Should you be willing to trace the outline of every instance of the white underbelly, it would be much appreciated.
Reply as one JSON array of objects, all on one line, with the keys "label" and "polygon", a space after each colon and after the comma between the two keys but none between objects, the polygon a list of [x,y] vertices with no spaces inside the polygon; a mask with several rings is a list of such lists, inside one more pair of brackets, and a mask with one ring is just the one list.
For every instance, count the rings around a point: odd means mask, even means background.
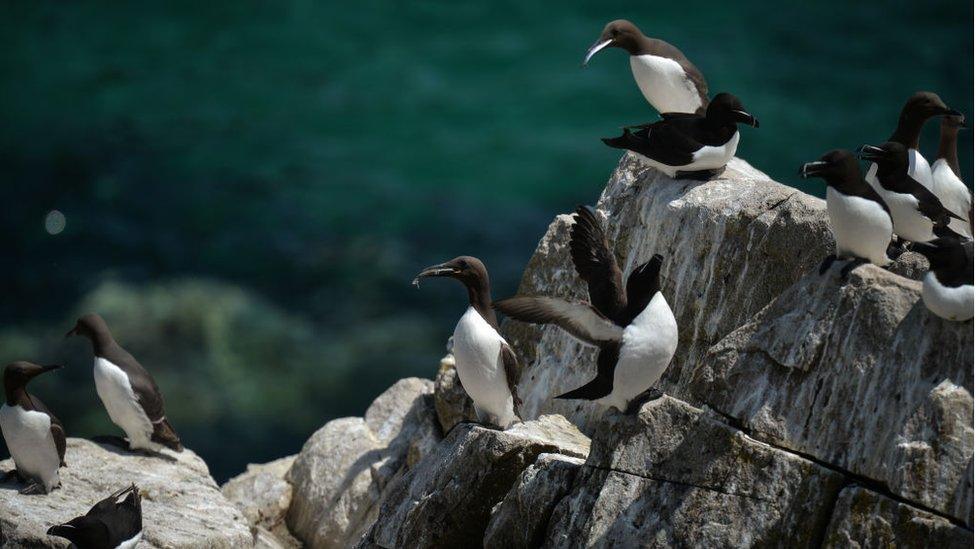
[{"label": "white underbelly", "polygon": [[964,321],[974,317],[974,287],[970,285],[964,285],[953,288],[943,286],[937,282],[934,273],[928,272],[923,280],[922,297],[927,308],[939,317],[955,321]]},{"label": "white underbelly", "polygon": [[128,377],[120,368],[104,358],[96,357],[94,365],[94,376],[97,393],[102,401],[111,420],[118,426],[124,430],[132,447],[137,448],[158,449],[159,445],[149,441],[153,430],[152,423],[141,406],[129,382]]},{"label": "white underbelly", "polygon": [[909,149],[910,160],[909,165],[909,175],[928,189],[932,191],[933,185],[933,176],[930,164],[917,149]]},{"label": "white underbelly", "polygon": [[33,410],[29,411],[19,406],[11,406],[4,404],[0,409],[0,426],[9,451],[20,474],[25,477],[29,477],[43,484],[47,493],[60,484],[59,474],[60,458],[50,429],[51,425],[50,418],[47,414]]},{"label": "white underbelly", "polygon": [[970,210],[972,206],[972,195],[967,187],[955,174],[944,159],[940,159],[932,166],[933,192],[947,209],[965,220],[951,219],[949,228],[961,235],[972,237],[972,232],[969,225],[970,219]]},{"label": "white underbelly", "polygon": [[457,325],[453,337],[453,350],[458,375],[465,390],[479,408],[495,416],[500,426],[507,427],[514,418],[513,399],[504,367],[500,360],[501,345],[504,341],[494,328],[484,320],[474,307],[469,307]]},{"label": "white underbelly", "polygon": [[893,229],[891,218],[880,205],[873,201],[864,198],[845,195],[828,186],[826,200],[831,229],[835,239],[837,248],[836,252],[838,257],[847,258],[854,257],[866,259],[877,265],[882,266],[889,263],[886,253],[887,248],[891,241]]},{"label": "white underbelly", "polygon": [[934,223],[918,211],[918,201],[912,195],[891,192],[879,187],[879,193],[889,208],[893,224],[893,232],[903,239],[915,242],[928,242],[934,239],[935,235],[933,231]]},{"label": "white underbelly", "polygon": [[675,61],[662,57],[650,55],[633,55],[630,60],[633,76],[646,100],[660,113],[678,112],[693,113],[702,106],[701,98],[693,83],[687,78],[681,65]]},{"label": "white underbelly", "polygon": [[725,166],[735,154],[740,137],[738,130],[726,144],[719,146],[704,146],[693,154],[691,162],[683,165],[669,165],[647,157],[641,156],[643,158],[657,169],[672,178],[676,176],[677,172],[687,172],[718,169]]}]

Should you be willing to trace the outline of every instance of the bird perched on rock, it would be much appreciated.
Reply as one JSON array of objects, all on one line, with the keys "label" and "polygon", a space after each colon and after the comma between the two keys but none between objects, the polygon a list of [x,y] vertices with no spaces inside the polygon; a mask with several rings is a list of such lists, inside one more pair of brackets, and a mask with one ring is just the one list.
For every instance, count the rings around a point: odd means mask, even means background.
[{"label": "bird perched on rock", "polygon": [[479,259],[469,256],[461,256],[445,263],[429,267],[421,271],[412,283],[419,287],[419,279],[431,277],[444,277],[456,279],[467,288],[469,300],[469,307],[458,322],[453,335],[453,351],[457,372],[463,387],[472,400],[480,422],[491,423],[505,429],[518,419],[518,408],[522,404],[517,394],[518,362],[515,353],[498,331],[498,325],[492,305],[490,282],[487,269]]},{"label": "bird perched on rock", "polygon": [[163,397],[153,377],[135,358],[115,341],[105,321],[98,314],[90,313],[78,319],[75,326],[65,336],[82,335],[91,341],[94,353],[94,375],[97,392],[105,407],[111,420],[127,434],[129,449],[158,452],[164,447],[180,452],[183,448],[179,437],[165,415]]},{"label": "bird perched on rock", "polygon": [[554,398],[590,400],[623,411],[633,411],[639,395],[647,391],[658,381],[670,362],[677,347],[678,335],[676,320],[660,289],[660,274],[663,258],[659,254],[636,267],[629,276],[625,289],[622,275],[595,211],[587,206],[576,210],[570,241],[571,254],[577,273],[588,285],[590,302],[574,302],[552,297],[515,297],[497,302],[495,308],[516,320],[540,324],[555,324],[582,342],[599,348],[596,377],[585,385]]},{"label": "bird perched on rock", "polygon": [[861,174],[858,161],[850,151],[837,149],[827,152],[817,161],[806,163],[800,168],[800,174],[805,178],[815,177],[824,179],[827,187],[826,198],[830,227],[836,242],[836,253],[826,258],[820,269],[821,275],[835,259],[855,259],[845,267],[844,276],[861,261],[867,261],[880,266],[886,266],[890,261],[887,255],[893,232],[893,225],[889,209],[880,195],[865,182]]},{"label": "bird perched on rock", "polygon": [[876,165],[876,186],[872,185],[888,206],[896,235],[911,242],[927,242],[933,240],[943,233],[950,232],[947,227],[950,219],[960,217],[945,208],[936,195],[909,173],[910,157],[908,149],[901,143],[890,141],[879,146],[863,145],[857,149],[860,158],[872,162]]},{"label": "bird perched on rock", "polygon": [[922,298],[927,308],[939,317],[954,321],[965,321],[974,317],[974,274],[973,241],[954,236],[941,238],[931,242],[913,245],[913,250],[925,256],[929,261],[930,269],[923,279]]},{"label": "bird perched on rock", "polygon": [[949,228],[958,234],[971,238],[973,234],[973,194],[961,179],[957,153],[957,138],[959,130],[966,128],[964,117],[947,115],[942,118],[940,141],[937,157],[931,168],[933,183],[932,191],[940,200],[944,206],[963,220],[955,219],[950,221]]},{"label": "bird perched on rock", "polygon": [[614,138],[604,138],[603,142],[614,148],[630,150],[643,156],[656,168],[673,178],[707,179],[720,172],[735,154],[739,140],[738,123],[758,127],[759,121],[746,111],[737,97],[727,93],[719,93],[709,104],[704,115],[690,114],[665,115],[665,119],[654,123],[626,128],[621,136]]},{"label": "bird perched on rock", "polygon": [[43,366],[24,361],[18,361],[5,366],[3,377],[6,402],[0,409],[0,428],[16,468],[5,476],[18,476],[27,486],[21,490],[21,494],[48,493],[60,485],[59,468],[65,464],[66,439],[63,424],[44,404],[38,397],[27,392],[26,385],[33,377],[62,367],[58,365]]},{"label": "bird perched on rock", "polygon": [[130,549],[135,547],[142,538],[142,521],[141,498],[137,487],[134,484],[116,492],[95,504],[86,514],[72,519],[65,523],[48,528],[47,535],[68,539],[77,549]]},{"label": "bird perched on rock", "polygon": [[703,113],[708,102],[708,91],[704,76],[685,56],[679,49],[664,41],[647,37],[632,23],[626,20],[615,20],[606,25],[598,40],[589,48],[583,62],[584,67],[596,53],[608,47],[622,48],[630,54],[630,63],[634,78],[644,97],[660,113]]}]

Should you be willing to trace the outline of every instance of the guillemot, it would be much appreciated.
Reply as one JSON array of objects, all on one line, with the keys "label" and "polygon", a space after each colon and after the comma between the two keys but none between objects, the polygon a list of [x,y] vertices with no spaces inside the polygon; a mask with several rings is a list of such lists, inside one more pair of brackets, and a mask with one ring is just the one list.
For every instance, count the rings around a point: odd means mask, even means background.
[{"label": "guillemot", "polygon": [[60,364],[43,366],[24,361],[18,361],[5,366],[3,378],[6,402],[0,409],[0,428],[16,468],[4,477],[17,476],[28,485],[19,492],[23,494],[48,493],[60,485],[59,468],[65,464],[66,439],[63,424],[44,404],[38,397],[27,392],[26,386],[29,381],[38,375],[60,368]]},{"label": "guillemot", "polygon": [[949,220],[958,216],[946,209],[936,196],[909,173],[910,156],[907,148],[900,143],[889,141],[879,146],[863,145],[858,148],[858,157],[873,162],[876,167],[875,189],[889,207],[895,234],[901,238],[913,242],[927,242],[933,240],[945,232],[950,232],[947,227]]},{"label": "guillemot", "polygon": [[622,274],[594,209],[580,206],[574,216],[575,222],[571,230],[570,251],[577,273],[587,283],[590,302],[571,302],[560,298],[518,296],[495,303],[496,309],[517,320],[540,324],[555,324],[583,343],[599,348],[596,377],[581,387],[555,397],[561,399],[585,399],[626,412],[633,412],[639,396],[649,390],[658,381],[670,362],[677,347],[678,335],[676,320],[660,289],[660,273],[663,257],[656,254],[648,261],[636,267],[628,277],[625,290]]},{"label": "guillemot", "polygon": [[947,115],[942,118],[940,133],[940,142],[936,161],[932,164],[933,192],[940,200],[945,207],[964,220],[952,219],[948,227],[958,234],[972,238],[973,234],[972,216],[973,200],[973,194],[961,179],[957,153],[957,138],[959,130],[966,128],[964,117]]},{"label": "guillemot", "polygon": [[659,113],[703,113],[708,102],[707,84],[703,75],[678,48],[662,40],[646,37],[632,22],[625,20],[615,20],[606,25],[598,40],[589,48],[583,61],[584,67],[597,52],[609,47],[622,48],[630,54],[630,64],[635,81],[646,99]]},{"label": "guillemot", "polygon": [[517,383],[519,368],[516,355],[504,338],[499,334],[497,320],[492,306],[490,283],[487,269],[479,259],[469,256],[460,256],[448,262],[426,268],[417,275],[412,284],[419,287],[420,278],[433,277],[444,277],[453,278],[463,283],[468,292],[469,306],[459,321],[453,334],[452,346],[457,372],[464,390],[472,398],[479,421],[491,423],[505,429],[518,419],[518,409],[522,405],[517,393]]},{"label": "guillemot", "polygon": [[79,549],[130,549],[135,547],[142,538],[142,521],[141,498],[137,486],[133,484],[114,493],[97,503],[84,515],[74,518],[68,522],[48,528],[47,535],[66,538]]},{"label": "guillemot", "polygon": [[163,397],[153,377],[135,358],[115,341],[105,321],[97,314],[91,313],[81,317],[65,336],[82,335],[91,341],[94,353],[94,375],[97,392],[104,405],[111,420],[127,434],[129,449],[157,452],[166,447],[178,452],[183,450],[179,437],[165,415]]},{"label": "guillemot", "polygon": [[842,275],[846,276],[857,264],[859,259],[884,267],[891,262],[886,253],[892,239],[893,225],[889,209],[880,195],[863,180],[857,160],[850,151],[837,149],[825,154],[817,161],[804,164],[799,171],[803,178],[821,177],[827,185],[826,200],[830,227],[835,239],[836,247],[835,254],[827,257],[821,265],[821,275],[837,259],[854,259],[846,267]]},{"label": "guillemot", "polygon": [[974,274],[973,241],[955,237],[943,238],[927,243],[913,245],[913,250],[922,254],[929,260],[930,268],[923,280],[922,297],[927,308],[939,317],[954,321],[965,321],[974,317]]},{"label": "guillemot", "polygon": [[728,93],[720,93],[709,103],[704,115],[690,114],[673,115],[654,123],[624,129],[623,135],[615,138],[604,138],[603,142],[612,147],[632,151],[645,157],[651,165],[673,178],[707,179],[720,172],[735,154],[739,140],[738,123],[743,123],[755,127],[759,127],[759,121],[745,110],[738,98]]}]

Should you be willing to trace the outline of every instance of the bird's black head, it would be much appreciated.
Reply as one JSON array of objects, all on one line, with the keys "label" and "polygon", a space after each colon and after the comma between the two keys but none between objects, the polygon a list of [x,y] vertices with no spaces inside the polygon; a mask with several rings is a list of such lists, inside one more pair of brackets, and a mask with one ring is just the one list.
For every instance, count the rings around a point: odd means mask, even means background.
[{"label": "bird's black head", "polygon": [[740,100],[735,96],[729,93],[719,93],[710,101],[706,110],[706,118],[720,125],[739,124],[747,124],[753,127],[759,127],[759,121],[745,109]]},{"label": "bird's black head", "polygon": [[73,519],[66,523],[53,526],[46,532],[50,536],[62,537],[69,540],[79,549],[91,549],[109,547],[113,546],[109,530],[105,523],[95,517],[85,515]]},{"label": "bird's black head", "polygon": [[942,117],[941,128],[942,133],[950,133],[954,134],[962,129],[969,129],[969,127],[966,123],[965,116],[961,114],[955,115],[946,115]]},{"label": "bird's black head", "polygon": [[862,180],[859,165],[853,153],[848,150],[836,149],[826,153],[817,161],[806,163],[800,168],[799,173],[803,178],[823,178],[828,186],[845,189],[851,186],[860,184]]},{"label": "bird's black head", "polygon": [[598,52],[607,47],[617,47],[625,50],[632,55],[638,54],[640,50],[640,44],[646,38],[636,25],[629,21],[621,19],[612,21],[606,25],[598,40],[591,46],[587,52],[583,61],[583,66],[586,66],[590,59]]},{"label": "bird's black head", "polygon": [[94,343],[108,339],[111,339],[111,334],[107,325],[104,320],[96,313],[88,313],[78,319],[74,327],[68,331],[65,337],[76,335],[84,336]]},{"label": "bird's black head", "polygon": [[663,255],[655,254],[650,260],[634,268],[627,280],[627,307],[629,311],[633,312],[634,316],[644,309],[653,297],[660,289],[660,273],[663,262]]},{"label": "bird's black head", "polygon": [[949,108],[936,93],[925,91],[921,91],[913,94],[906,102],[901,112],[901,118],[907,121],[923,121],[935,116],[942,115],[962,115],[957,111]]},{"label": "bird's black head", "polygon": [[18,361],[7,365],[4,370],[3,378],[5,391],[8,401],[16,391],[25,387],[30,380],[39,375],[53,370],[60,369],[62,365],[40,365],[25,361]]},{"label": "bird's black head", "polygon": [[419,287],[420,278],[435,277],[445,277],[457,279],[469,287],[487,285],[489,279],[487,269],[479,259],[471,256],[461,256],[447,262],[425,268],[416,277],[412,283]]},{"label": "bird's black head", "polygon": [[909,165],[909,156],[907,147],[897,142],[889,141],[877,146],[869,145],[861,145],[857,150],[857,157],[877,164],[879,173],[888,173],[898,171],[907,173]]}]

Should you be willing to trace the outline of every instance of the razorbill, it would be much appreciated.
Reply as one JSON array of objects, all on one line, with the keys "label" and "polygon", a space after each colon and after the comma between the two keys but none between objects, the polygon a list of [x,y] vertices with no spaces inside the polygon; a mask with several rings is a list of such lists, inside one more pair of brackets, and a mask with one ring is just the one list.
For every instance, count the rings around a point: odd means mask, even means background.
[{"label": "razorbill", "polygon": [[588,50],[583,61],[583,67],[598,52],[610,46],[626,50],[630,55],[630,63],[634,78],[646,100],[660,113],[703,113],[708,102],[708,91],[704,76],[685,56],[679,49],[664,41],[647,37],[632,23],[626,20],[616,20],[607,24],[599,38]]},{"label": "razorbill", "polygon": [[[929,118],[940,115],[959,115],[960,113],[947,107],[938,95],[932,92],[920,91],[911,95],[902,108],[896,128],[887,141],[899,143],[909,149],[909,174],[917,181],[928,189],[932,189],[933,185],[931,168],[928,162],[919,151],[919,141],[922,129],[925,123]],[[881,192],[876,178],[877,166],[871,164],[865,177],[866,181],[874,187],[876,191]]]},{"label": "razorbill", "polygon": [[827,257],[821,266],[821,275],[835,259],[855,259],[845,269],[847,274],[857,264],[857,260],[864,260],[880,266],[886,266],[890,261],[887,255],[887,249],[892,239],[893,225],[889,209],[882,198],[863,179],[857,159],[850,151],[837,149],[824,154],[818,161],[806,163],[799,169],[803,178],[815,177],[824,179],[827,187],[826,200],[830,227],[835,239],[836,247],[835,255]]},{"label": "razorbill", "polygon": [[596,377],[585,385],[554,398],[590,400],[625,412],[634,410],[635,397],[647,391],[658,381],[669,364],[677,347],[678,331],[675,318],[660,289],[660,271],[663,259],[661,255],[655,255],[648,261],[633,269],[624,288],[622,273],[593,208],[579,207],[575,214],[575,222],[571,230],[570,251],[577,273],[587,283],[590,302],[574,302],[552,297],[515,297],[497,302],[495,308],[516,320],[541,324],[555,324],[582,342],[599,348]]},{"label": "razorbill", "polygon": [[708,105],[705,115],[689,114],[675,114],[654,123],[626,128],[621,136],[614,138],[604,138],[603,142],[612,147],[633,151],[643,156],[656,168],[672,178],[706,179],[721,171],[735,154],[739,140],[738,123],[743,123],[755,127],[759,127],[759,121],[745,110],[738,98],[728,93],[720,93]]},{"label": "razorbill", "polygon": [[3,377],[6,402],[0,409],[0,428],[16,468],[4,476],[17,476],[28,485],[21,490],[22,494],[48,493],[60,485],[59,468],[65,464],[66,439],[63,424],[44,404],[38,397],[27,392],[26,384],[39,374],[61,368],[57,365],[43,366],[19,360],[6,366]]},{"label": "razorbill", "polygon": [[79,549],[130,549],[136,546],[142,538],[142,520],[141,499],[138,488],[134,484],[116,492],[95,504],[87,514],[74,518],[66,523],[50,527],[46,534],[67,539]]},{"label": "razorbill", "polygon": [[461,256],[447,262],[424,269],[414,279],[413,284],[419,287],[420,278],[435,277],[453,278],[463,283],[468,292],[469,306],[456,326],[452,340],[456,367],[462,386],[473,401],[479,419],[482,423],[489,422],[505,429],[518,419],[518,409],[522,405],[517,393],[517,382],[519,370],[518,361],[514,352],[498,331],[498,325],[492,305],[489,276],[486,267],[479,259],[469,256]]},{"label": "razorbill", "polygon": [[959,217],[945,208],[937,197],[926,187],[909,174],[910,156],[906,147],[900,143],[889,141],[879,146],[865,145],[860,146],[857,151],[860,158],[874,163],[877,167],[875,180],[879,186],[875,188],[889,207],[896,236],[912,242],[928,242],[938,237],[941,232],[952,232],[947,230],[948,220]]},{"label": "razorbill", "polygon": [[930,269],[923,279],[922,298],[927,308],[939,317],[954,321],[965,321],[974,317],[974,276],[973,241],[954,236],[947,238],[941,238],[932,242],[914,245],[913,250],[923,254],[929,261]]},{"label": "razorbill", "polygon": [[80,335],[89,339],[93,345],[94,357],[94,375],[97,392],[113,422],[127,434],[129,449],[159,452],[164,446],[178,452],[183,450],[179,437],[165,415],[163,397],[154,379],[140,363],[114,340],[105,321],[98,314],[90,313],[80,318],[73,329],[65,336]]},{"label": "razorbill", "polygon": [[940,140],[937,158],[932,167],[933,186],[932,191],[938,197],[945,207],[965,220],[952,219],[948,227],[958,234],[969,237],[973,236],[973,221],[972,217],[973,195],[969,188],[962,182],[957,153],[957,136],[960,129],[966,128],[964,117],[947,115],[942,118]]}]

